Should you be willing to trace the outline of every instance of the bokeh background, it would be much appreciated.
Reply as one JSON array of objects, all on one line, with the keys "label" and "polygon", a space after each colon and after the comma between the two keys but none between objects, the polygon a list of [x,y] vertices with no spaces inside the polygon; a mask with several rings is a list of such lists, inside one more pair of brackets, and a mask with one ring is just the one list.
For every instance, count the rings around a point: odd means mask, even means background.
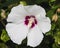
[{"label": "bokeh background", "polygon": [[36,4],[41,6],[45,9],[47,14],[45,15],[48,16],[51,20],[51,24],[52,26],[50,31],[45,34],[44,33],[44,38],[39,46],[35,47],[38,48],[60,48],[60,0],[0,0],[0,48],[32,48],[32,47],[27,46],[27,39],[24,40],[21,45],[18,45],[12,42],[9,37],[6,31],[5,27],[7,23],[6,18],[7,20],[8,15],[10,12],[12,7],[16,6],[20,4],[22,4],[27,5],[25,4],[30,5]]}]

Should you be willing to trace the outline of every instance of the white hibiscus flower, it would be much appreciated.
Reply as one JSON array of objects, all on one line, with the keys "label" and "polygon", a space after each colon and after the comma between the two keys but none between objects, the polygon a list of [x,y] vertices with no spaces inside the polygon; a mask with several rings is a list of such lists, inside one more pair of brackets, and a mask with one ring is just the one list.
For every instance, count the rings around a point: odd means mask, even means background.
[{"label": "white hibiscus flower", "polygon": [[19,5],[17,6],[12,8],[12,9],[9,15],[8,14],[7,22],[11,22],[12,23],[8,23],[6,26],[6,29],[8,33],[8,34],[13,42],[17,44],[21,44],[23,40],[27,37],[27,46],[35,47],[39,45],[41,42],[43,38],[43,34],[41,33],[45,33],[48,32],[51,28],[51,23],[49,18],[47,16],[46,18],[46,13],[44,9],[40,6],[36,5],[29,5],[27,6]]}]

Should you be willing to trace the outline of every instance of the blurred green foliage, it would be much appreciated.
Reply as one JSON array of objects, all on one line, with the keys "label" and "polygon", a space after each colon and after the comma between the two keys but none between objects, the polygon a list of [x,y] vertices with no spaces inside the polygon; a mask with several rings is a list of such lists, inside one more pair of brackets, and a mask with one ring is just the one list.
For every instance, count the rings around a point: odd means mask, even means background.
[{"label": "blurred green foliage", "polygon": [[[12,42],[9,37],[6,31],[5,26],[7,23],[6,19],[8,15],[11,10],[11,8],[21,3],[22,3],[26,5],[27,2],[27,5],[37,4],[38,5],[43,6],[41,7],[45,8],[46,12],[47,12],[46,16],[47,16],[51,19],[51,24],[52,26],[50,31],[45,34],[44,33],[44,38],[41,44],[37,47],[35,48],[60,48],[60,12],[57,12],[57,9],[60,8],[60,0],[0,0],[0,48],[33,48],[31,47],[27,47],[26,42],[28,40],[25,39],[22,44],[23,45],[17,45]],[[57,15],[58,18],[56,22],[54,21],[52,21],[52,18],[54,14],[58,14]],[[6,15],[5,19],[3,15],[3,18],[1,14],[3,12],[1,10],[3,9],[5,12],[4,16],[5,15]],[[22,1],[24,2],[19,2]],[[24,3],[25,1],[26,3]]]},{"label": "blurred green foliage", "polygon": [[6,44],[2,43],[0,43],[0,48],[8,48],[8,46]]},{"label": "blurred green foliage", "polygon": [[7,42],[9,39],[10,41],[10,39],[6,31],[4,29],[2,30],[1,39],[2,41]]}]

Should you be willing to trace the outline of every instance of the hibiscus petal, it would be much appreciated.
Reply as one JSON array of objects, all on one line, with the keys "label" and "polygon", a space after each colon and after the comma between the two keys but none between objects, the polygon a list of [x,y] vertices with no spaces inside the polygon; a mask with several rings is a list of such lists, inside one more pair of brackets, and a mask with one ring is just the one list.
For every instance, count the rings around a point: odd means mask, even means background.
[{"label": "hibiscus petal", "polygon": [[26,37],[28,32],[28,29],[23,23],[19,24],[8,23],[6,26],[6,29],[9,36],[13,42],[17,44],[21,44],[22,43],[22,39],[23,41]]},{"label": "hibiscus petal", "polygon": [[42,18],[41,21],[40,19],[38,25],[39,23],[39,27],[43,33],[44,33],[48,32],[51,28],[51,22],[49,18],[47,16],[46,18]]},{"label": "hibiscus petal", "polygon": [[46,13],[44,9],[45,8],[40,7],[42,6],[35,5],[31,5],[29,6],[25,6],[26,10],[31,14],[29,15],[34,15],[38,18],[45,17]]},{"label": "hibiscus petal", "polygon": [[38,46],[41,42],[43,38],[43,34],[42,33],[39,29],[38,26],[35,26],[35,27],[31,29],[27,37],[28,41],[27,45],[33,47],[34,47]]},{"label": "hibiscus petal", "polygon": [[12,8],[10,14],[8,16],[7,20],[8,22],[12,22],[17,23],[22,22],[26,15],[28,14],[24,8],[24,6],[23,5],[19,5],[17,6]]}]

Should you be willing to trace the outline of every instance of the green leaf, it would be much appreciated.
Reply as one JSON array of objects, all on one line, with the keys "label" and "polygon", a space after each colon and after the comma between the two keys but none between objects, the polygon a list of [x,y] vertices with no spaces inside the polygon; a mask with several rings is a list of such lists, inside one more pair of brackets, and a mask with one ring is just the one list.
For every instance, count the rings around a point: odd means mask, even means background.
[{"label": "green leaf", "polygon": [[56,26],[54,23],[52,23],[51,30],[54,30]]},{"label": "green leaf", "polygon": [[6,31],[6,30],[3,29],[2,31],[1,38],[2,41],[7,42],[9,39],[10,41],[10,39]]},{"label": "green leaf", "polygon": [[54,13],[55,15],[56,11],[56,10],[59,6],[58,4],[57,6],[56,5],[52,6],[52,7],[49,11],[48,9],[47,16],[49,16],[51,18]]},{"label": "green leaf", "polygon": [[50,0],[50,2],[55,2],[57,0]]},{"label": "green leaf", "polygon": [[2,43],[0,43],[0,48],[8,48],[8,46],[6,44]]},{"label": "green leaf", "polygon": [[60,44],[60,31],[59,31],[57,32],[56,32],[55,36],[54,34],[55,42],[58,44]]},{"label": "green leaf", "polygon": [[53,46],[53,48],[60,48],[60,46],[56,43],[54,43]]},{"label": "green leaf", "polygon": [[37,0],[35,1],[38,5],[39,4],[43,2],[47,2],[49,0]]},{"label": "green leaf", "polygon": [[47,16],[51,18],[51,20],[54,13],[54,10],[52,9],[47,12]]},{"label": "green leaf", "polygon": [[28,4],[24,1],[20,1],[20,5],[21,4],[25,6]]}]

